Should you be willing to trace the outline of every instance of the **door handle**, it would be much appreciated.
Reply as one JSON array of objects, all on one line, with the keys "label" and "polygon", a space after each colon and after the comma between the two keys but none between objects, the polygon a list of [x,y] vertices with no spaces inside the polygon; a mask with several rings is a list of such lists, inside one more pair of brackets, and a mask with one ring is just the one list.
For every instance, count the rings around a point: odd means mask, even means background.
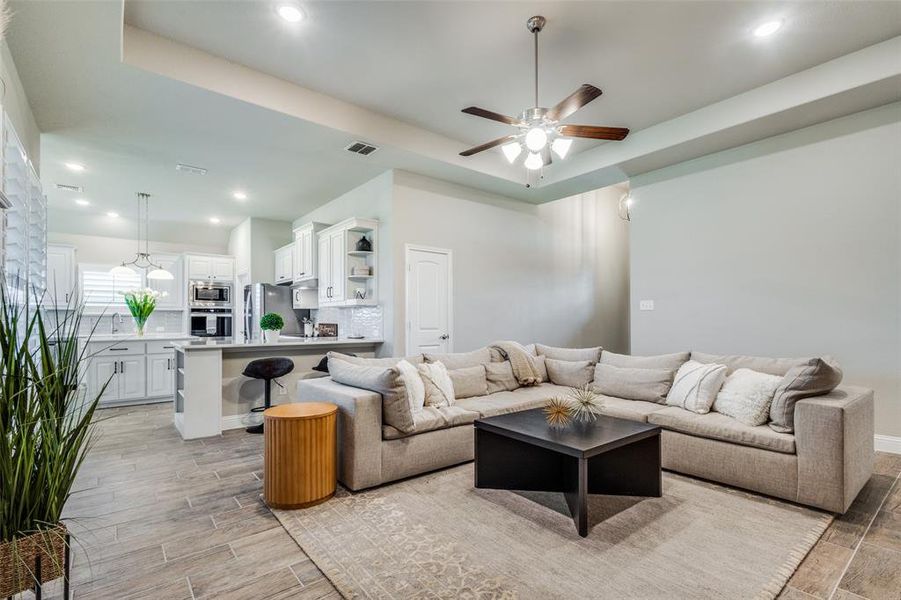
[{"label": "door handle", "polygon": [[441,341],[442,340],[446,340],[449,339],[449,335],[445,334],[444,334],[440,336]]}]

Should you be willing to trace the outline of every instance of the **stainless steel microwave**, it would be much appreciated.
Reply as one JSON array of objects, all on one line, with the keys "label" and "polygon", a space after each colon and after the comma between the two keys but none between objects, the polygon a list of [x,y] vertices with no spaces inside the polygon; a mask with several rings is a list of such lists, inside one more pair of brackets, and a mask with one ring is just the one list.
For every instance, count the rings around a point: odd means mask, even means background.
[{"label": "stainless steel microwave", "polygon": [[223,283],[215,283],[196,281],[192,281],[190,286],[189,297],[189,304],[193,307],[205,307],[228,308],[232,307],[232,288],[231,284]]}]

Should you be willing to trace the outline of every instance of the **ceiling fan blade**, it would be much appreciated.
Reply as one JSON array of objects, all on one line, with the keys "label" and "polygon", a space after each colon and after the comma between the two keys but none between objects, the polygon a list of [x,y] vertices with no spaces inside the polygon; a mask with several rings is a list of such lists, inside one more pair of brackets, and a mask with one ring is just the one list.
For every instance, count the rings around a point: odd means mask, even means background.
[{"label": "ceiling fan blade", "polygon": [[629,134],[629,129],[625,128],[583,125],[563,125],[559,127],[560,136],[569,137],[573,137],[621,141]]},{"label": "ceiling fan blade", "polygon": [[488,142],[459,153],[462,156],[470,156],[475,154],[495,147],[516,139],[516,135],[508,135]]},{"label": "ceiling fan blade", "polygon": [[478,107],[472,106],[462,110],[462,112],[473,115],[511,125],[519,125],[522,123],[517,119]]},{"label": "ceiling fan blade", "polygon": [[601,95],[602,91],[598,88],[589,84],[584,84],[570,95],[548,111],[547,118],[553,121],[559,121],[564,119],[569,116]]}]

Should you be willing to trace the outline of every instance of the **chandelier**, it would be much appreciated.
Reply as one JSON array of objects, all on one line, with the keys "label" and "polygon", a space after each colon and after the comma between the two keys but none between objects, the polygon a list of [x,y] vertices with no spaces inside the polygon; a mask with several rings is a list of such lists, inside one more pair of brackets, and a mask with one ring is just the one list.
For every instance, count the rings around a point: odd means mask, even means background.
[{"label": "chandelier", "polygon": [[146,279],[151,280],[174,280],[173,274],[152,261],[149,249],[149,205],[150,193],[137,193],[138,205],[138,250],[133,260],[123,262],[110,270],[111,275],[126,276],[135,275],[135,269],[146,271]]}]

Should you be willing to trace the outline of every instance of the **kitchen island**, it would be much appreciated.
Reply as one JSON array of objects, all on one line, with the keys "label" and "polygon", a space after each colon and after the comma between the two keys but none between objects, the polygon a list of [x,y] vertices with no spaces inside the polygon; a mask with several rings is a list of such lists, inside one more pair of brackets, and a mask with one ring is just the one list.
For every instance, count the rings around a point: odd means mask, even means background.
[{"label": "kitchen island", "polygon": [[223,430],[246,427],[261,421],[260,412],[251,416],[250,409],[263,404],[265,382],[242,376],[243,369],[252,360],[268,357],[288,357],[294,362],[295,369],[286,376],[272,382],[272,405],[295,401],[294,392],[298,380],[324,376],[313,369],[330,350],[371,357],[383,340],[372,338],[355,339],[339,338],[305,338],[282,335],[277,343],[264,343],[258,339],[245,340],[239,337],[221,338],[202,338],[175,342],[177,372],[175,380],[174,424],[184,440],[219,435]]}]

